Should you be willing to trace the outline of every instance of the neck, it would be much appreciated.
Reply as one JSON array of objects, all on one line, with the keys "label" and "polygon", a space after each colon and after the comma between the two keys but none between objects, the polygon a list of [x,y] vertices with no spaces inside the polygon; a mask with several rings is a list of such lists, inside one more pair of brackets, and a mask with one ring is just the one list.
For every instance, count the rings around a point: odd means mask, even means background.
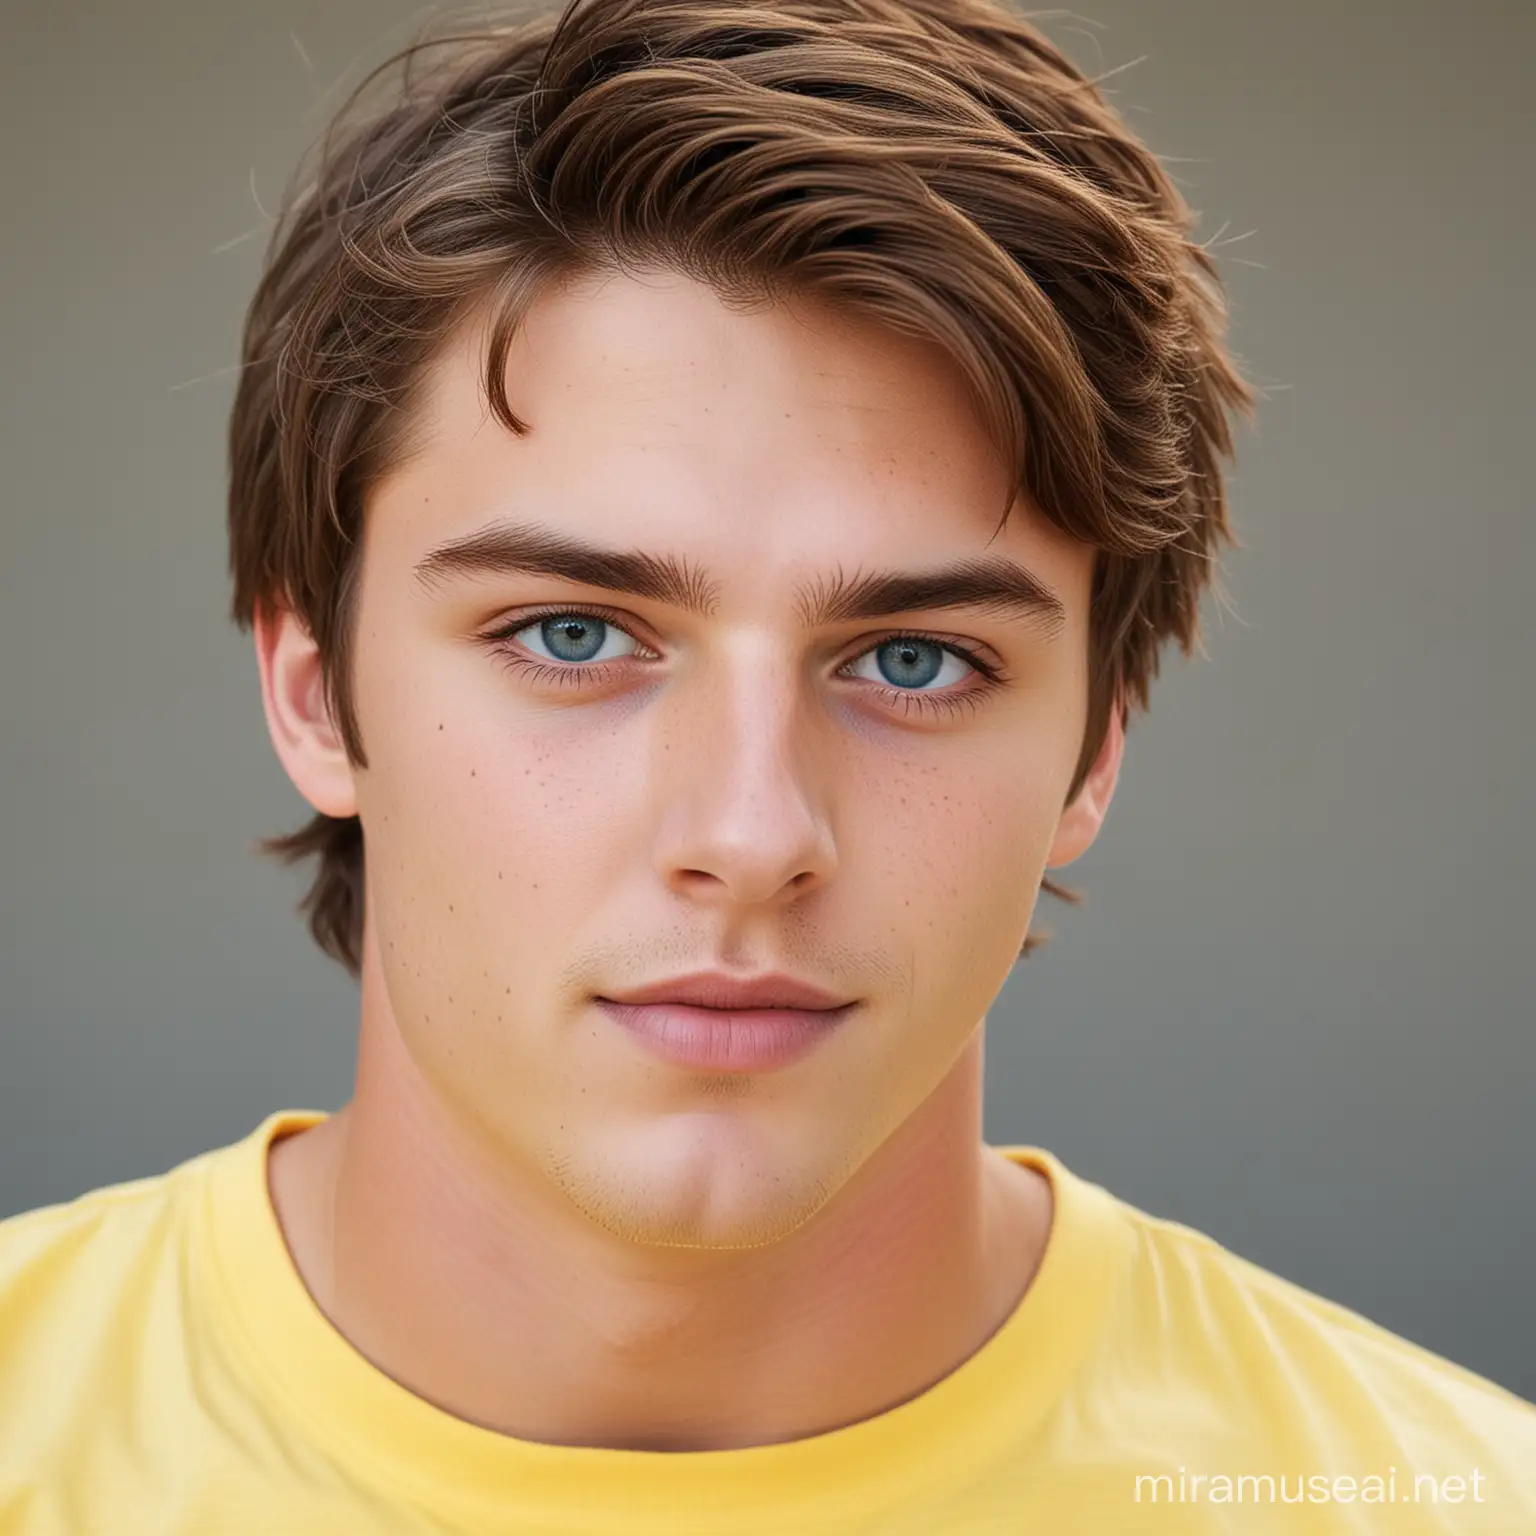
[{"label": "neck", "polygon": [[581,1446],[675,1451],[722,1449],[798,1439],[872,1416],[924,1391],[973,1354],[1018,1304],[1042,1256],[1052,1217],[1047,1181],[984,1146],[981,1135],[982,1025],[942,1085],[808,1224],[773,1246],[730,1251],[640,1247],[592,1226],[534,1174],[492,1166],[417,1076],[386,1012],[365,1008],[355,1096],[325,1122],[275,1145],[269,1166],[273,1202],[298,1271],[319,1308],[356,1349],[400,1384],[453,1415],[526,1440]]}]

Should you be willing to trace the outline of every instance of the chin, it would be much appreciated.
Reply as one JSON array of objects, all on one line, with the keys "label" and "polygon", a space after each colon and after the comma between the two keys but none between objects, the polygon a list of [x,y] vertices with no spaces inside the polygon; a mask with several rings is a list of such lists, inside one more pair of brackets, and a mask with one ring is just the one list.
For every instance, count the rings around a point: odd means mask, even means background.
[{"label": "chin", "polygon": [[548,1176],[594,1225],[635,1244],[729,1250],[764,1246],[785,1239],[821,1210],[842,1183],[800,1148],[792,1160],[729,1116],[692,1114],[669,1116],[648,1126],[630,1126],[630,1135],[612,1133],[561,1149],[544,1164]]}]

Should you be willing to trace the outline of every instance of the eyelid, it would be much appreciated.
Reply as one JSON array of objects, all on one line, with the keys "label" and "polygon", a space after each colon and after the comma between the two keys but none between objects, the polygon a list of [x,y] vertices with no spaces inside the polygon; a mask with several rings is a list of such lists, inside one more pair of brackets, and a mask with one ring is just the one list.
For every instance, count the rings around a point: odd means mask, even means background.
[{"label": "eyelid", "polygon": [[522,610],[499,622],[481,637],[487,641],[497,641],[509,639],[544,618],[568,615],[597,617],[627,634],[649,649],[649,642],[634,631],[642,626],[633,616],[599,603],[576,602],[572,603],[536,605],[526,610]]},{"label": "eyelid", "polygon": [[[864,686],[909,718],[925,715],[931,722],[976,711],[987,698],[1007,688],[1013,679],[1002,663],[988,659],[976,644],[913,630],[890,630],[867,639],[866,645],[838,666],[838,676],[843,678],[854,664],[884,646],[906,637],[935,645],[969,663],[973,675],[969,686],[932,692],[901,689],[867,680]],[[601,604],[563,604],[530,609],[504,621],[496,631],[482,638],[488,643],[494,642],[506,666],[540,681],[563,687],[601,687],[619,661],[611,659],[589,667],[514,654],[507,646],[513,636],[548,616],[594,617],[645,645],[631,632],[627,615],[618,616]]]},{"label": "eyelid", "polygon": [[[650,649],[650,643],[634,632],[634,627],[643,627],[635,616],[600,603],[579,601],[568,603],[545,603],[521,610],[499,623],[482,637],[488,640],[506,640],[543,618],[565,615],[598,617],[620,629]],[[985,676],[997,681],[1010,681],[1006,667],[991,647],[977,641],[936,632],[915,625],[906,627],[897,626],[881,631],[860,650],[849,656],[842,666],[858,659],[877,646],[908,637],[952,648],[975,666]]]}]

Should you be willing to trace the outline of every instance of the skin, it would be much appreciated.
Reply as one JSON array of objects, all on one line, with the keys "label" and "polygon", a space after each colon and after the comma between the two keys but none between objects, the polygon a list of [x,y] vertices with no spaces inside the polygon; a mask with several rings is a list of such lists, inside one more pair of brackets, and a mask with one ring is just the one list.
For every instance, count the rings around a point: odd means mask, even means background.
[{"label": "skin", "polygon": [[[353,1098],[321,1125],[278,1142],[269,1161],[273,1205],[303,1282],[336,1329],[394,1380],[454,1415],[531,1441],[658,1450],[711,1450],[795,1439],[877,1414],[925,1390],[980,1348],[1028,1290],[1051,1226],[1050,1187],[981,1140],[985,1014],[1015,964],[1045,869],[1069,864],[1091,846],[1113,795],[1124,743],[1116,724],[1081,795],[1062,809],[1086,721],[1091,554],[1021,501],[995,538],[1009,474],[940,349],[805,301],[743,314],[691,279],[660,272],[586,279],[542,294],[515,341],[508,372],[513,408],[534,430],[520,440],[490,418],[480,387],[480,324],[454,337],[429,378],[421,449],[371,491],[366,509],[354,680],[368,769],[350,766],[326,715],[315,645],[290,613],[256,626],[264,709],[278,757],[312,807],[363,821],[368,869],[358,1069]],[[658,1060],[593,1006],[592,996],[713,968],[788,971],[863,1005],[803,1060],[772,1072],[707,1076]],[[548,524],[594,542],[686,557],[718,585],[709,615],[540,575],[483,575],[422,588],[412,567],[431,547],[499,520]],[[819,578],[1002,553],[1059,594],[1068,620],[1056,635],[1019,616],[943,610],[805,629],[793,593]],[[509,665],[509,655],[576,670],[532,618],[513,640],[485,638],[535,604],[602,610],[606,678],[582,688],[542,681]],[[914,687],[879,648],[905,629],[972,646],[1009,676],[992,688],[960,658]],[[914,714],[901,693],[975,693],[974,707]]]}]

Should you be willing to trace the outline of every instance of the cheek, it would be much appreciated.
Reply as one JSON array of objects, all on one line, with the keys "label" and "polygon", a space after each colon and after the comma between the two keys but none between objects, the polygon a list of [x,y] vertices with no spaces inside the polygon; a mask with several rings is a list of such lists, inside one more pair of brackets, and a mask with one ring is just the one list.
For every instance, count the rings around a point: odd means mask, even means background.
[{"label": "cheek", "polygon": [[373,651],[375,682],[364,700],[365,679],[360,678],[359,703],[373,705],[364,720],[370,765],[361,793],[391,842],[409,842],[423,869],[455,870],[465,877],[511,880],[514,871],[546,870],[556,881],[566,853],[579,859],[584,833],[597,837],[612,820],[625,783],[622,765],[593,733],[574,730],[579,711],[535,710],[515,696],[493,657],[458,646],[420,649],[413,654]]},{"label": "cheek", "polygon": [[977,934],[977,924],[1004,928],[1026,917],[1055,829],[1052,765],[1031,763],[1024,752],[934,754],[930,760],[882,761],[870,776],[868,845],[881,851],[873,888],[916,916],[914,927],[925,943]]},{"label": "cheek", "polygon": [[524,727],[499,729],[493,716],[475,720],[447,718],[385,760],[383,753],[363,811],[380,824],[379,849],[396,876],[435,890],[454,906],[451,927],[466,934],[482,927],[502,928],[511,915],[527,921],[557,913],[604,877],[620,849],[634,791],[615,761],[599,751],[565,746],[554,736]]},{"label": "cheek", "polygon": [[624,886],[623,868],[644,822],[644,779],[634,771],[634,747],[621,730],[595,730],[585,709],[537,709],[512,697],[494,664],[471,658],[467,667],[440,667],[430,686],[399,686],[384,703],[369,734],[369,767],[358,795],[368,837],[369,882],[380,946],[399,1023],[451,1014],[459,1033],[476,1032],[505,1044],[522,1035],[518,1022],[558,1002],[562,966],[589,941],[611,892]]},{"label": "cheek", "polygon": [[370,746],[369,783],[359,802],[368,832],[368,892],[389,1005],[420,1072],[464,1103],[519,1103],[534,1084],[544,1084],[569,1045],[547,1022],[561,999],[562,968],[589,937],[607,891],[616,886],[623,849],[609,830],[637,813],[622,810],[621,797],[634,795],[608,753],[565,745],[556,734],[489,709],[460,713],[443,704],[440,712],[397,724]]}]

